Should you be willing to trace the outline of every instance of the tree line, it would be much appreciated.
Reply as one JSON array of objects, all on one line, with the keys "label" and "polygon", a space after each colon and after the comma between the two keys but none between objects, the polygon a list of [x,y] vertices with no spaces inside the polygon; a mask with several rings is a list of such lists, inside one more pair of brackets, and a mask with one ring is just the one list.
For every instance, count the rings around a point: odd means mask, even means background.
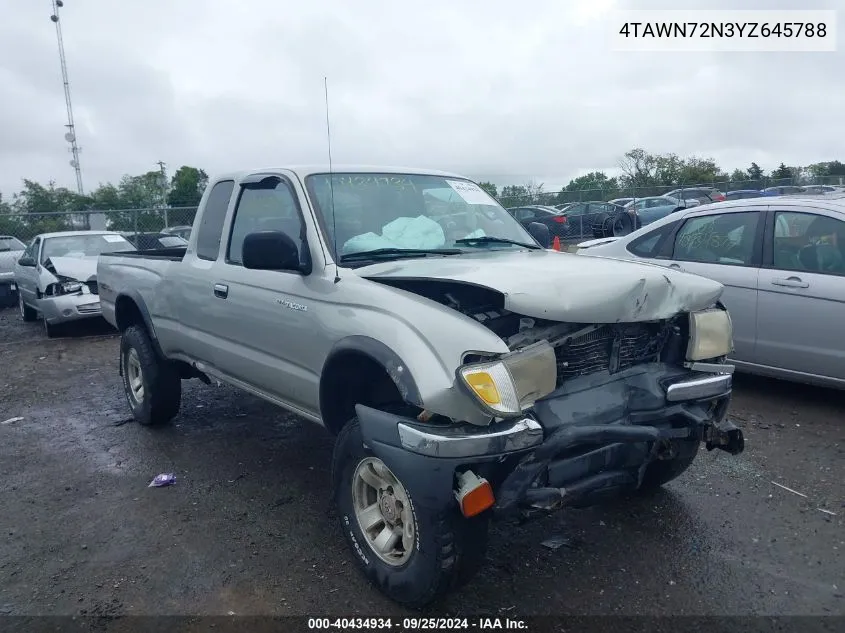
[{"label": "tree line", "polygon": [[[7,199],[0,193],[0,233],[25,234],[71,228],[70,218],[73,213],[85,218],[86,212],[109,211],[109,228],[117,230],[159,230],[165,226],[165,209],[172,209],[169,224],[191,224],[198,204],[208,181],[208,175],[203,169],[186,165],[181,167],[168,179],[155,170],[136,176],[124,175],[117,184],[105,183],[84,196],[52,182],[45,184],[24,178],[22,189]],[[619,174],[612,176],[599,170],[573,179],[559,191],[545,192],[544,185],[533,182],[498,187],[490,182],[478,183],[506,206],[536,203],[554,204],[583,199],[611,199],[616,197],[658,195],[674,187],[700,185],[714,185],[723,189],[753,188],[757,189],[772,185],[820,182],[837,177],[845,177],[845,164],[837,160],[817,163],[801,167],[781,163],[768,173],[753,161],[747,169],[735,169],[729,173],[722,169],[713,158],[692,156],[682,157],[673,153],[653,155],[640,147],[625,153],[619,161]]]}]

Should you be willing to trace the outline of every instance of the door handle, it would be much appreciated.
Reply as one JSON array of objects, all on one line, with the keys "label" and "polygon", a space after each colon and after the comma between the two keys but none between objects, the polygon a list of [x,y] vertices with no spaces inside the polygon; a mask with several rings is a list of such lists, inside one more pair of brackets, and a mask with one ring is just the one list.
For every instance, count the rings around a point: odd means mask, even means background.
[{"label": "door handle", "polygon": [[678,270],[682,270],[681,266],[679,264],[673,263],[667,267]]},{"label": "door handle", "polygon": [[785,279],[781,278],[776,278],[771,281],[772,285],[795,288],[808,288],[810,283],[802,281],[799,277],[793,276]]},{"label": "door handle", "polygon": [[225,299],[228,295],[228,286],[224,284],[216,283],[214,285],[214,295],[219,298]]}]

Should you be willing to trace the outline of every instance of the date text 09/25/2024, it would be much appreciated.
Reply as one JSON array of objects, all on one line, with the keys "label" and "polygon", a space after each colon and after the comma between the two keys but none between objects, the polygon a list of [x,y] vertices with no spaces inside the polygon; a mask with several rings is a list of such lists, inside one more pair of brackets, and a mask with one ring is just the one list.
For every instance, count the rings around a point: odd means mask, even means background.
[{"label": "date text 09/25/2024", "polygon": [[487,617],[466,618],[432,617],[407,617],[402,619],[384,618],[308,618],[308,629],[313,630],[339,631],[360,630],[386,630],[409,631],[425,630],[430,631],[463,630],[528,630],[528,625],[524,620],[511,618]]}]

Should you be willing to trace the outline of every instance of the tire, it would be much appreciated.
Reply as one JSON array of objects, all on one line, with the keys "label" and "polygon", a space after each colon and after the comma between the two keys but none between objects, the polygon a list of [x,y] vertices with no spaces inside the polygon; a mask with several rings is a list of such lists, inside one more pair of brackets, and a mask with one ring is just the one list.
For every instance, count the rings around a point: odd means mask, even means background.
[{"label": "tire", "polygon": [[60,335],[62,330],[61,325],[57,324],[51,324],[44,318],[43,322],[45,334],[48,338],[54,338]]},{"label": "tire", "polygon": [[658,460],[651,463],[646,469],[640,491],[649,492],[658,489],[665,484],[677,478],[689,468],[697,456],[701,443],[700,439],[685,440],[677,444],[677,454],[674,458],[666,460]]},{"label": "tire", "polygon": [[145,426],[155,426],[165,424],[178,414],[181,401],[181,379],[172,364],[158,355],[144,326],[134,325],[123,331],[120,346],[120,360],[124,389],[128,404],[136,421]]},{"label": "tire", "polygon": [[600,238],[608,236],[608,223],[609,217],[607,213],[602,213],[597,215],[591,227],[592,233],[594,238]]},{"label": "tire", "polygon": [[633,220],[627,213],[619,213],[611,219],[611,235],[615,237],[622,237],[628,235],[635,230]]},{"label": "tire", "polygon": [[468,519],[462,516],[455,502],[437,512],[416,505],[406,490],[401,490],[410,503],[404,517],[409,518],[414,529],[406,557],[392,565],[381,559],[363,532],[355,511],[355,494],[352,486],[357,480],[356,470],[370,459],[380,460],[364,445],[358,421],[354,418],[339,432],[333,453],[332,474],[335,501],[342,531],[357,565],[369,582],[390,599],[411,608],[421,608],[467,582],[483,563],[486,552],[489,520],[484,514]]},{"label": "tire", "polygon": [[37,311],[29,306],[25,304],[22,295],[20,291],[18,291],[18,301],[20,314],[23,321],[28,322],[32,322],[36,320],[37,316]]}]

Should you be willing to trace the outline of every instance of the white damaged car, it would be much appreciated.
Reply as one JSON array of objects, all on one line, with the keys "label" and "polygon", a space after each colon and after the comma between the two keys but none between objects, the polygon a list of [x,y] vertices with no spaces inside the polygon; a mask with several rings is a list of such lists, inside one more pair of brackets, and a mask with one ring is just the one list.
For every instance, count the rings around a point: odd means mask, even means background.
[{"label": "white damaged car", "polygon": [[21,316],[24,321],[33,321],[41,315],[47,336],[54,336],[59,325],[74,321],[102,316],[96,277],[98,256],[103,253],[129,251],[136,251],[135,247],[119,233],[103,231],[69,231],[36,235],[16,262],[14,272],[15,282],[18,288],[18,299]]}]

